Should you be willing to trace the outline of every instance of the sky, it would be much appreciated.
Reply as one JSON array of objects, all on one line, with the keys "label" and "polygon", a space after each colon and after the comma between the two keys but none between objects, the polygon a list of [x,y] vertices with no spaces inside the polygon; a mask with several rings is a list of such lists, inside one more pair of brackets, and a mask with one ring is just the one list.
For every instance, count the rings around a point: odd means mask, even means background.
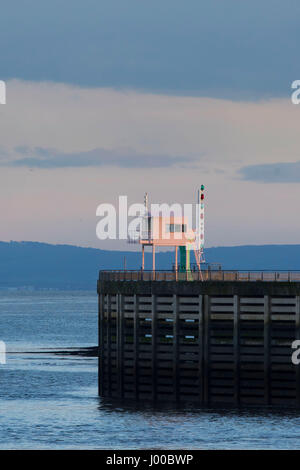
[{"label": "sky", "polygon": [[119,195],[127,195],[129,203],[142,202],[146,190],[152,203],[195,202],[197,189],[203,183],[206,188],[206,246],[299,243],[300,219],[297,215],[297,203],[300,197],[300,155],[299,150],[300,106],[291,103],[292,82],[300,78],[298,45],[300,41],[300,1],[255,0],[248,2],[237,0],[170,0],[146,2],[141,0],[65,0],[23,1],[12,0],[1,5],[0,26],[0,80],[5,80],[7,89],[6,105],[0,104],[0,240],[28,240],[115,249],[131,249],[125,242],[98,240],[96,236],[96,207],[102,203],[117,204]]}]

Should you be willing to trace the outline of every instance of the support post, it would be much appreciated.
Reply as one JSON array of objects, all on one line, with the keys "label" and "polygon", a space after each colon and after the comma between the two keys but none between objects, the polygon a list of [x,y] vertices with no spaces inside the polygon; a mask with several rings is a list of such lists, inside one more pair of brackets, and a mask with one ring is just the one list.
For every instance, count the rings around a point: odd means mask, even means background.
[{"label": "support post", "polygon": [[233,339],[234,353],[234,402],[237,406],[240,402],[240,299],[238,295],[234,295],[233,303],[234,317],[234,335]]},{"label": "support post", "polygon": [[144,252],[145,248],[144,244],[142,244],[142,269],[144,272],[145,263],[144,256]]},{"label": "support post", "polygon": [[271,334],[271,310],[270,299],[269,295],[265,295],[264,298],[264,388],[265,404],[267,405],[271,404],[270,378],[271,372],[270,368],[271,368],[270,358],[271,340],[270,342]]},{"label": "support post", "polygon": [[106,328],[107,339],[106,343],[107,345],[107,352],[106,356],[107,362],[107,370],[108,392],[108,396],[111,396],[112,388],[112,375],[111,373],[112,369],[111,346],[111,296],[112,295],[108,294],[106,296],[107,316],[106,315],[107,321],[107,330]]},{"label": "support post", "polygon": [[138,401],[139,395],[139,384],[138,373],[139,375],[138,366],[139,343],[139,314],[138,297],[135,293],[134,298],[134,391],[135,399],[137,399]]},{"label": "support post", "polygon": [[104,318],[104,295],[98,290],[98,305],[99,309],[98,324],[98,393],[100,396],[103,395],[104,373],[104,323],[105,325]]},{"label": "support post", "polygon": [[123,322],[123,310],[122,306],[123,300],[122,294],[117,294],[117,325],[116,323],[117,329],[117,366],[118,388],[118,398],[123,398],[124,394],[124,373],[123,352],[124,337],[123,330],[124,325]]},{"label": "support post", "polygon": [[210,296],[205,294],[204,299],[204,331],[203,354],[203,391],[204,393],[203,398],[203,402],[206,406],[209,404],[210,374],[210,315]]},{"label": "support post", "polygon": [[156,303],[156,296],[152,294],[152,332],[151,330],[152,336],[152,389],[152,396],[154,403],[156,400],[157,391],[156,370],[156,356],[157,340],[156,335],[157,337],[157,324]]},{"label": "support post", "polygon": [[199,295],[199,303],[198,336],[198,346],[199,368],[199,400],[201,404],[203,404],[204,390],[203,386],[204,380],[203,354],[203,295]]},{"label": "support post", "polygon": [[177,403],[179,402],[180,396],[180,383],[179,370],[180,372],[179,365],[179,355],[180,325],[179,314],[178,301],[178,297],[176,293],[173,296],[173,385],[174,397]]},{"label": "support post", "polygon": [[177,282],[178,278],[178,247],[176,244],[175,249],[175,279]]},{"label": "support post", "polygon": [[153,276],[153,280],[155,280],[155,246],[153,243],[152,248],[152,264]]}]

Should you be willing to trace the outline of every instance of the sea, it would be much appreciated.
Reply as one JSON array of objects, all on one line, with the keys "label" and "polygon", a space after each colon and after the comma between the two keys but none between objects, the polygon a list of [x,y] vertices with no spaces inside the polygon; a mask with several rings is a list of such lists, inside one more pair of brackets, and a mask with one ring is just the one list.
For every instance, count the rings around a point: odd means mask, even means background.
[{"label": "sea", "polygon": [[284,410],[245,408],[205,408],[166,406],[162,407],[143,404],[110,402],[99,397],[97,391],[97,358],[63,353],[71,348],[78,349],[97,345],[97,297],[96,292],[3,290],[0,294],[0,340],[5,342],[7,352],[5,361],[0,361],[0,449],[165,449],[300,449],[300,412],[295,410]]}]

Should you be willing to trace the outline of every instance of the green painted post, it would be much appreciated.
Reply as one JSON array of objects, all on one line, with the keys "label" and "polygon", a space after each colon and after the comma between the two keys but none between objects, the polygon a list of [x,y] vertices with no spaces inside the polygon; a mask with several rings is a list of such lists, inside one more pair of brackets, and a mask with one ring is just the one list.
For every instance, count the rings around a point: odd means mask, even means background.
[{"label": "green painted post", "polygon": [[185,272],[186,270],[186,248],[185,246],[181,246],[179,247],[180,251],[180,272]]}]

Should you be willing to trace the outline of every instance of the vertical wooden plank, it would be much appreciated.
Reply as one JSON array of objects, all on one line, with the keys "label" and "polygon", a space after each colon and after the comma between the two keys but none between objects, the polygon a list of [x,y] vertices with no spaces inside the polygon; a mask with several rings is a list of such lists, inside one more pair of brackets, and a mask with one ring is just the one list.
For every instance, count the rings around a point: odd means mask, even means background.
[{"label": "vertical wooden plank", "polygon": [[175,400],[179,403],[180,397],[180,387],[179,366],[179,353],[180,329],[179,314],[178,301],[178,297],[175,293],[173,296],[173,388]]},{"label": "vertical wooden plank", "polygon": [[139,299],[137,295],[135,293],[134,298],[134,385],[134,394],[136,399],[138,400],[139,396],[139,371],[138,367],[139,347]]},{"label": "vertical wooden plank", "polygon": [[120,303],[119,298],[119,294],[116,294],[116,370],[117,390],[117,397],[120,398],[120,377],[121,373],[120,368],[120,309],[119,307]]},{"label": "vertical wooden plank", "polygon": [[98,395],[101,396],[101,390],[102,376],[101,378],[102,370],[100,356],[102,346],[101,345],[101,335],[102,327],[101,322],[102,318],[101,313],[101,295],[99,289],[99,284],[97,289],[98,295]]},{"label": "vertical wooden plank", "polygon": [[[296,340],[300,340],[300,296],[296,296],[295,298],[296,302],[295,319],[295,338]],[[300,407],[300,365],[295,365],[296,371],[295,370],[296,390],[296,403],[297,407]]]},{"label": "vertical wooden plank", "polygon": [[199,368],[198,366],[199,382],[199,403],[203,403],[204,392],[204,388],[203,386],[204,382],[204,378],[203,355],[203,351],[204,347],[203,338],[203,295],[199,295],[199,299],[198,322],[198,362]]},{"label": "vertical wooden plank", "polygon": [[98,393],[100,396],[103,395],[104,373],[104,316],[104,296],[99,290],[98,295]]},{"label": "vertical wooden plank", "polygon": [[124,295],[120,294],[120,334],[121,332],[120,339],[120,351],[121,373],[121,394],[122,398],[124,395],[124,379],[125,381],[124,360],[125,350],[124,346],[125,342],[125,326],[124,305]]},{"label": "vertical wooden plank", "polygon": [[240,298],[238,295],[234,295],[233,299],[234,321],[233,337],[234,357],[234,402],[237,406],[240,402]]},{"label": "vertical wooden plank", "polygon": [[271,300],[269,295],[265,295],[264,298],[264,389],[265,387],[264,394],[264,400],[265,404],[271,404],[271,391],[270,387],[271,365],[270,357],[271,351],[271,342],[270,338],[271,330],[271,306],[270,304]]},{"label": "vertical wooden plank", "polygon": [[156,362],[157,350],[156,352],[157,344],[157,324],[156,303],[156,296],[152,294],[152,332],[151,330],[152,338],[152,393],[153,401],[156,401],[157,389],[157,376],[156,372],[157,366]]},{"label": "vertical wooden plank", "polygon": [[205,294],[204,299],[204,325],[203,358],[203,404],[208,405],[210,401],[210,379],[209,381],[210,375],[210,296]]},{"label": "vertical wooden plank", "polygon": [[112,390],[112,373],[111,352],[111,298],[110,294],[106,294],[107,306],[107,331],[106,329],[107,337],[107,351],[106,355],[107,361],[107,378],[108,392],[108,396],[111,396]]},{"label": "vertical wooden plank", "polygon": [[123,359],[124,331],[124,326],[123,303],[123,298],[122,294],[118,294],[117,297],[117,370],[118,392],[118,396],[123,399],[124,391],[124,374]]}]

